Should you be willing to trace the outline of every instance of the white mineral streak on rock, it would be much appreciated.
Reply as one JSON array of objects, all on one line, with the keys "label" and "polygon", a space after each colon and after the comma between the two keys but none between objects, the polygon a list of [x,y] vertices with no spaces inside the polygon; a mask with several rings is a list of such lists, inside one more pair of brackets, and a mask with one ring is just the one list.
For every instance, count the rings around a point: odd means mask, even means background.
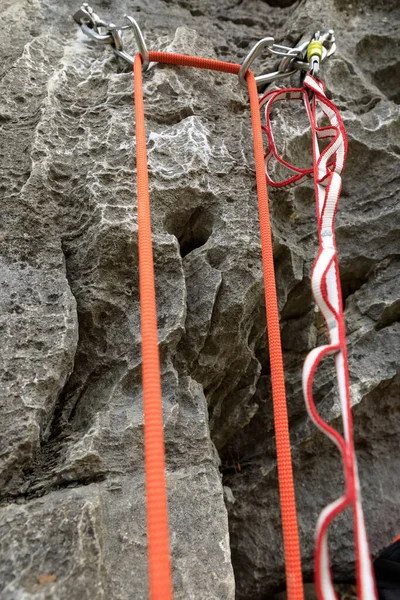
[{"label": "white mineral streak on rock", "polygon": [[224,143],[214,139],[214,145],[210,145],[211,132],[207,129],[205,120],[195,116],[189,116],[178,124],[158,132],[149,132],[149,149],[148,154],[149,168],[154,175],[166,179],[179,179],[183,174],[188,175],[210,169],[214,166],[213,172],[217,174],[227,173],[233,166],[233,159],[228,152]]}]

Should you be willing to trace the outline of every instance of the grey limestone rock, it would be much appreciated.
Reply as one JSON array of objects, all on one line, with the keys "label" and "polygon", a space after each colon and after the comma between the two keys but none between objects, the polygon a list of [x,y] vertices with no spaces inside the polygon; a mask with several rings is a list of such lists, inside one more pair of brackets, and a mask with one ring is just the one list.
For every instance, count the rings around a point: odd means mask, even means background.
[{"label": "grey limestone rock", "polygon": [[[3,338],[0,360],[0,598],[6,600],[145,600],[147,592],[137,228],[132,70],[107,47],[88,40],[71,18],[80,5],[70,0],[4,0],[1,6],[1,102],[0,330]],[[176,600],[261,600],[284,588],[284,578],[257,204],[248,98],[232,75],[157,65],[144,75],[144,87],[162,377],[174,588]],[[356,447],[372,551],[376,554],[399,530],[399,384],[398,201],[399,155],[398,9],[395,1],[253,0],[210,2],[203,0],[127,0],[93,5],[102,18],[119,23],[124,13],[137,17],[150,48],[240,62],[254,42],[268,34],[293,45],[302,34],[334,27],[340,50],[322,67],[328,94],[340,108],[349,135],[349,152],[336,226],[348,339]],[[305,581],[312,581],[313,530],[321,508],[342,492],[342,472],[337,453],[307,420],[301,389],[301,367],[306,353],[325,338],[322,323],[313,306],[308,279],[317,247],[313,186],[269,193]],[[310,153],[309,132],[300,106],[280,109],[273,118],[277,139],[289,161],[302,165]],[[348,514],[337,521],[331,537],[334,572],[339,581],[351,578],[353,570],[351,524]],[[321,414],[339,428],[341,419],[329,363],[317,373],[315,392]],[[126,31],[127,48],[133,47],[133,37]],[[264,58],[254,68],[273,66]]]}]

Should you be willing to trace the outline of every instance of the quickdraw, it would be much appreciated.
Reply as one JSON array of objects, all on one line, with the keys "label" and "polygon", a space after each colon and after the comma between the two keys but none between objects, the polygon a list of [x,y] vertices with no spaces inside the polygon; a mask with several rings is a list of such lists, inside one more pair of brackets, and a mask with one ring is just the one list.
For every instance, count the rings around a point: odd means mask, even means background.
[{"label": "quickdraw", "polygon": [[[219,71],[239,76],[240,83],[248,88],[250,103],[256,174],[269,346],[279,482],[288,600],[303,600],[303,589],[282,354],[266,181],[275,188],[298,184],[307,178],[314,177],[316,194],[320,249],[312,274],[312,288],[316,302],[325,320],[329,335],[329,344],[313,350],[307,357],[303,371],[303,385],[307,408],[316,425],[337,444],[343,456],[346,488],[344,496],[324,509],[318,521],[316,547],[316,588],[320,600],[337,600],[329,567],[328,528],[333,518],[346,507],[352,506],[354,515],[359,600],[377,600],[361,503],[353,442],[345,332],[334,229],[334,218],[341,187],[341,175],[344,165],[347,146],[345,131],[338,111],[325,95],[322,82],[316,78],[320,63],[336,50],[333,30],[322,35],[318,32],[309,40],[294,48],[277,45],[270,36],[257,43],[241,65],[176,54],[148,51],[139,26],[132,17],[126,17],[128,24],[118,27],[99,18],[86,2],[73,16],[85,33],[98,42],[110,44],[115,53],[134,66],[134,91],[136,127],[139,268],[142,345],[142,366],[145,431],[145,457],[149,578],[149,592],[151,600],[171,600],[173,595],[169,541],[160,372],[148,178],[142,75],[151,62],[156,62]],[[314,168],[300,169],[284,161],[276,151],[269,118],[272,103],[284,99],[303,100],[310,120],[313,138]],[[319,362],[328,354],[334,354],[344,426],[344,437],[321,419],[312,398],[312,381]],[[297,72],[308,71],[303,88],[272,91],[263,96],[259,104],[257,87]],[[277,71],[256,77],[249,69],[251,63],[264,49],[283,58]],[[281,182],[274,182],[269,175],[268,167],[272,156],[294,172],[293,176]],[[122,31],[132,27],[138,51],[134,58],[124,50]],[[331,123],[329,127],[317,127],[317,104]],[[267,126],[261,128],[259,106],[265,107]],[[320,153],[317,141],[322,138],[331,139],[330,144]],[[262,129],[267,133],[268,149],[264,156]]]}]

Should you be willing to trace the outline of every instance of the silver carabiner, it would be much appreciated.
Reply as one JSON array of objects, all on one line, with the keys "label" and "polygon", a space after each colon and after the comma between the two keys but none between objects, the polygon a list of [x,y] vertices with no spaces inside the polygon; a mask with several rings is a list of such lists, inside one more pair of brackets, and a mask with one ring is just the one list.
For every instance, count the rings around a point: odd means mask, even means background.
[{"label": "silver carabiner", "polygon": [[[270,37],[266,37],[259,41],[250,51],[242,63],[239,73],[239,82],[243,87],[247,87],[245,77],[247,72],[255,58],[266,48],[267,52],[273,55],[282,56],[283,58],[277,71],[257,76],[255,78],[257,86],[261,86],[281,78],[293,75],[298,71],[311,71],[316,74],[317,69],[316,60],[307,60],[307,51],[313,40],[306,41],[293,48],[280,45],[274,43],[274,38]],[[320,61],[322,62],[336,51],[335,39],[333,30],[329,30],[326,34],[318,37],[322,45]]]},{"label": "silver carabiner", "polygon": [[139,26],[135,19],[127,15],[124,18],[130,23],[122,26],[117,26],[112,23],[107,23],[95,14],[92,8],[85,2],[78,11],[73,16],[74,20],[80,25],[83,32],[97,42],[105,44],[110,44],[115,54],[122,58],[133,66],[134,61],[134,57],[125,51],[122,38],[122,31],[132,27],[136,44],[139,52],[142,58],[142,68],[145,72],[149,67],[149,55],[143,35]]},{"label": "silver carabiner", "polygon": [[113,36],[109,34],[103,34],[99,33],[94,29],[90,27],[87,24],[83,23],[85,24],[81,24],[81,28],[84,33],[96,41],[105,44],[112,44],[113,42]]},{"label": "silver carabiner", "polygon": [[309,41],[305,41],[294,48],[296,49],[298,54],[295,57],[287,56],[281,61],[279,68],[279,72],[285,72],[291,67],[293,67],[294,71],[299,70],[307,70],[308,66],[307,62],[303,60],[296,60],[299,56],[302,57],[306,51],[309,45]]},{"label": "silver carabiner", "polygon": [[[147,47],[141,30],[136,20],[132,16],[125,15],[124,18],[129,21],[130,25],[123,26],[117,29],[117,31],[126,30],[124,29],[132,28],[136,44],[139,52],[142,58],[142,67],[143,71],[147,71],[149,67],[149,55]],[[123,58],[133,65],[134,61],[134,57],[129,55],[121,49],[113,48],[115,53],[119,56]],[[110,29],[112,33],[114,32]]]},{"label": "silver carabiner", "polygon": [[274,43],[274,37],[265,37],[255,44],[243,61],[240,69],[238,74],[239,82],[243,87],[247,87],[245,78],[248,70],[253,61],[258,57],[265,47],[272,46]]},{"label": "silver carabiner", "polygon": [[259,41],[255,45],[250,51],[242,63],[238,76],[240,84],[244,87],[247,87],[245,79],[246,74],[252,63],[260,54],[265,48],[269,54],[283,57],[278,70],[273,72],[254,77],[257,85],[261,85],[283,77],[289,76],[296,72],[295,63],[297,58],[301,58],[304,50],[302,46],[293,48],[286,47],[275,43],[273,37],[266,37]]}]

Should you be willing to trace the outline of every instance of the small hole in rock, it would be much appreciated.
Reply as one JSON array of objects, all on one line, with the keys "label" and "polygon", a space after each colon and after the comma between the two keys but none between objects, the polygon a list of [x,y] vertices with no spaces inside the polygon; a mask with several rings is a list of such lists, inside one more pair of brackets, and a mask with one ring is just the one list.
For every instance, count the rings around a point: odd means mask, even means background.
[{"label": "small hole in rock", "polygon": [[194,250],[204,245],[209,238],[212,232],[212,218],[207,211],[198,206],[189,218],[180,234],[177,236],[180,247],[181,256],[184,257]]}]

